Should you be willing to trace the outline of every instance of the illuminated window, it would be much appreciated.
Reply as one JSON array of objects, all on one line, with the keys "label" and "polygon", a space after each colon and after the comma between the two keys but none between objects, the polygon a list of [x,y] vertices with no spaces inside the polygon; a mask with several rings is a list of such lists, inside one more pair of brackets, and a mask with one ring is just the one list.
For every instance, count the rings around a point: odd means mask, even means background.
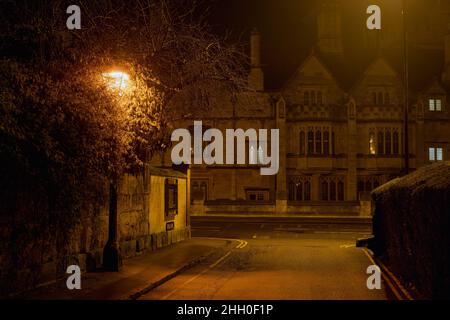
[{"label": "illuminated window", "polygon": [[436,148],[436,157],[437,161],[443,161],[443,148]]},{"label": "illuminated window", "polygon": [[369,151],[371,155],[375,155],[376,153],[375,139],[375,135],[372,131],[369,135]]},{"label": "illuminated window", "polygon": [[429,161],[443,161],[444,159],[444,149],[441,147],[429,147],[428,149],[429,157]]},{"label": "illuminated window", "polygon": [[429,99],[429,111],[442,111],[442,100],[440,99]]}]

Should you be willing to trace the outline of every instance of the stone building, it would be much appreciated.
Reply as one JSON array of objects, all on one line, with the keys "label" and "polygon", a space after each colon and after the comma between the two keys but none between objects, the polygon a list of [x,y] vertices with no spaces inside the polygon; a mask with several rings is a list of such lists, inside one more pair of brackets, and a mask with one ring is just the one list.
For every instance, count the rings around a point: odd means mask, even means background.
[{"label": "stone building", "polygon": [[[264,85],[264,75],[260,50],[261,36],[255,29],[251,34],[251,69],[249,73],[249,85],[253,91],[240,95],[236,101],[225,98],[216,100],[211,113],[200,119],[192,119],[179,126],[191,127],[194,120],[203,120],[203,126],[221,129],[278,128],[280,132],[279,148],[280,162],[279,173],[274,176],[261,176],[259,165],[193,165],[191,171],[191,214],[248,213],[350,215],[366,214],[361,203],[373,189],[400,175],[404,166],[403,155],[404,93],[402,62],[390,53],[398,51],[402,33],[394,27],[394,20],[385,22],[388,32],[371,34],[364,32],[362,43],[369,44],[366,49],[375,54],[360,68],[355,68],[353,59],[346,57],[339,0],[320,2],[317,20],[317,41],[310,53],[293,73],[279,88],[267,90]],[[450,108],[447,98],[450,87],[450,33],[442,25],[450,22],[449,10],[435,0],[433,9],[441,24],[430,18],[433,30],[431,38],[426,36],[427,32],[417,32],[418,37],[411,40],[411,55],[425,57],[420,61],[413,58],[410,62],[411,81],[409,117],[409,145],[411,170],[438,161],[450,159]],[[171,166],[170,152],[155,160],[160,165]],[[247,149],[247,158],[259,157],[260,149]]]}]

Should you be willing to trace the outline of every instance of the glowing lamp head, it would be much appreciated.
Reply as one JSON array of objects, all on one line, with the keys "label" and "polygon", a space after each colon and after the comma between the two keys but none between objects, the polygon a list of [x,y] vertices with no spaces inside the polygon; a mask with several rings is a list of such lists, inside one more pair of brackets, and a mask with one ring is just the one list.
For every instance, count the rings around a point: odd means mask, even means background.
[{"label": "glowing lamp head", "polygon": [[126,90],[129,86],[129,82],[130,78],[128,74],[120,71],[114,71],[107,73],[103,73],[103,77],[107,80],[109,88],[114,90],[118,90],[119,91],[119,95],[122,95],[124,90]]}]

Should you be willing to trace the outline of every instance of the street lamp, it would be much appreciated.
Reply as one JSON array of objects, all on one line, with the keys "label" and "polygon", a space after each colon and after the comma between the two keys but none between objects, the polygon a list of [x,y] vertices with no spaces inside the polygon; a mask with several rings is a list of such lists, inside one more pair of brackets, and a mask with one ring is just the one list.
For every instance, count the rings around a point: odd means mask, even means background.
[{"label": "street lamp", "polygon": [[[105,270],[112,271],[119,271],[122,264],[122,261],[120,251],[120,246],[118,240],[118,177],[115,176],[111,178],[110,185],[109,210],[108,240],[103,253],[103,266]],[[124,91],[130,86],[129,81],[130,78],[128,74],[120,71],[115,71],[101,74],[107,82],[108,88],[118,92],[119,96],[123,96]]]}]

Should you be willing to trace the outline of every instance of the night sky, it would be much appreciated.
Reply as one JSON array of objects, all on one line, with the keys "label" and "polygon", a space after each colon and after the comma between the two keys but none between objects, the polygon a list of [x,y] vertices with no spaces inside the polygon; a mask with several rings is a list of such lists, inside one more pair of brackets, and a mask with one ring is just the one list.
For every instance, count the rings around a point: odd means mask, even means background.
[{"label": "night sky", "polygon": [[[261,33],[263,50],[262,54],[267,88],[279,88],[311,51],[316,41],[316,35],[317,25],[316,20],[319,0],[204,0],[209,4],[211,12],[209,20],[215,31],[221,34],[231,32],[235,39],[239,37],[242,42],[248,42],[250,32],[253,27],[257,27]],[[382,10],[382,22],[401,28],[401,13],[400,0],[383,1],[379,0],[344,0],[342,10],[342,23],[344,48],[347,60],[358,65],[359,69],[363,68],[380,52],[366,52],[364,48],[364,33],[366,33],[367,6],[371,4],[379,4]],[[430,21],[432,5],[450,5],[450,0],[409,0],[411,7],[410,15],[413,29],[420,22]],[[401,52],[400,43],[399,47],[394,49],[392,60],[398,59]],[[438,56],[442,53],[433,53],[434,56]],[[440,65],[433,69],[439,69]]]}]

